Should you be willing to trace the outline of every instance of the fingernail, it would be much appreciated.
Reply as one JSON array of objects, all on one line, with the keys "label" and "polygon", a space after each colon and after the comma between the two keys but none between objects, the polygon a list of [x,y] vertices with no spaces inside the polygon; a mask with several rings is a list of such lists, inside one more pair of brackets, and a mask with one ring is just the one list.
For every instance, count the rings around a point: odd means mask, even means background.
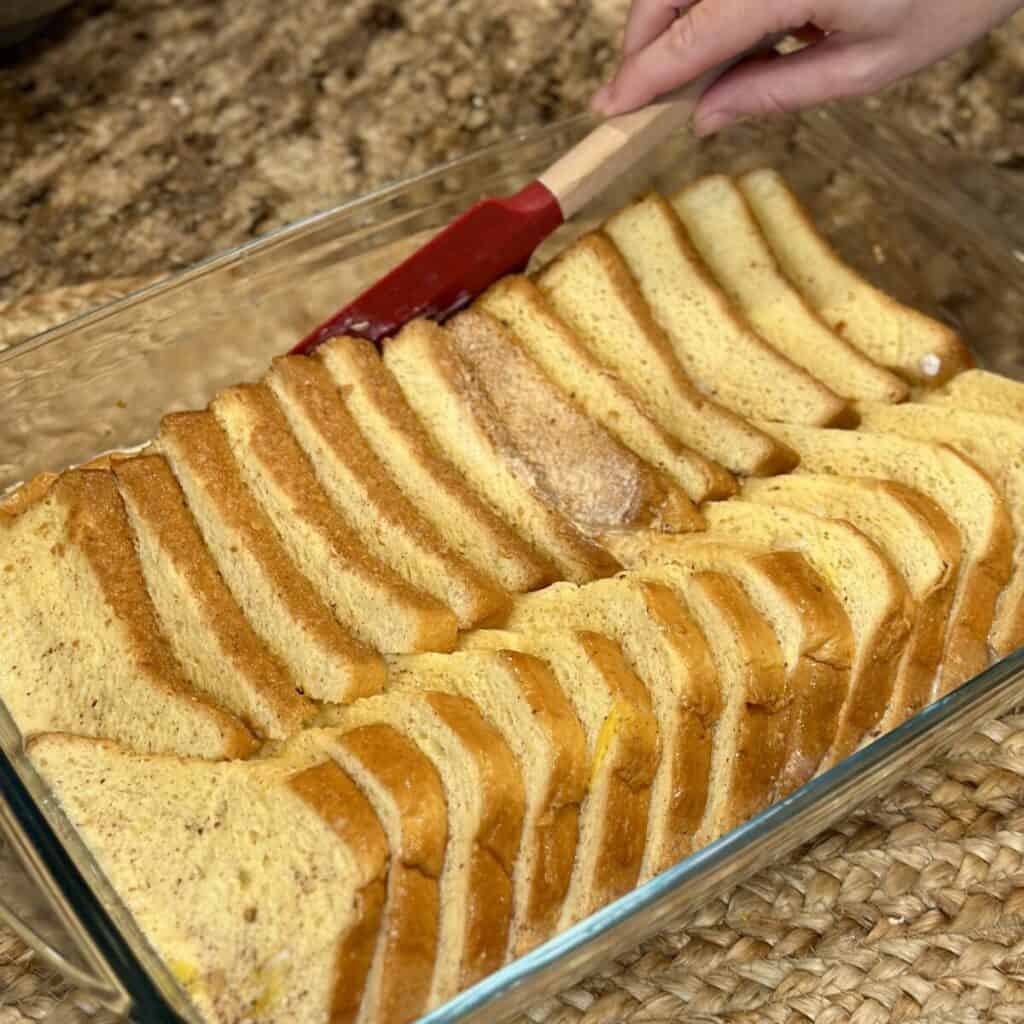
[{"label": "fingernail", "polygon": [[731,125],[738,123],[744,119],[742,116],[729,111],[719,110],[700,117],[695,117],[693,121],[693,131],[696,136],[702,138],[714,134]]}]

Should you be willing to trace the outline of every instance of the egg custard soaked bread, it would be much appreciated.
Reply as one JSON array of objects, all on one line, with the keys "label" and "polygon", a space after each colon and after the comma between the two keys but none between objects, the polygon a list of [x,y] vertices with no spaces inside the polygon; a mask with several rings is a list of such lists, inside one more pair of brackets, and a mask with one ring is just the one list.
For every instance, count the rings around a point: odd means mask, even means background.
[{"label": "egg custard soaked bread", "polygon": [[385,677],[381,658],[347,632],[286,552],[272,524],[242,480],[225,434],[211,412],[172,413],[162,419],[156,444],[178,479],[204,540],[230,590],[257,633],[286,666],[302,692],[318,700],[345,701],[380,690]]},{"label": "egg custard soaked bread", "polygon": [[[297,771],[269,762],[219,762],[132,753],[111,743],[60,734],[45,734],[32,739],[27,752],[64,812],[156,951],[184,987],[206,1021],[228,1023],[249,1019],[274,1024],[327,1020],[356,1023],[378,935],[389,865],[388,842],[372,809],[350,778],[333,762]],[[301,908],[302,927],[295,927],[297,908]]]},{"label": "egg custard soaked bread", "polygon": [[536,277],[536,283],[553,310],[597,360],[604,373],[617,375],[641,400],[666,430],[706,457],[741,475],[769,475],[793,467],[796,458],[781,444],[698,389],[685,372],[664,330],[659,326],[619,251],[603,233],[592,233],[568,248]]},{"label": "egg custard soaked bread", "polygon": [[193,687],[239,716],[256,736],[280,740],[296,731],[312,716],[315,706],[301,695],[285,667],[254,632],[224,582],[188,508],[183,494],[164,458],[155,454],[114,461],[113,472],[132,530],[140,566],[163,633]]},{"label": "egg custard soaked bread", "polygon": [[619,567],[612,557],[585,536],[508,467],[508,456],[514,450],[482,396],[477,393],[445,330],[429,321],[413,321],[384,345],[384,362],[432,439],[486,500],[502,514],[531,545],[553,561],[564,578],[581,582],[613,574]]},{"label": "egg custard soaked bread", "polygon": [[474,492],[452,464],[441,454],[406,402],[390,373],[385,369],[377,347],[361,339],[337,338],[322,345],[315,353],[334,378],[341,399],[366,440],[407,495],[440,533],[447,544],[480,570],[491,574],[510,592],[524,592],[538,588],[558,578],[556,567],[532,548]]},{"label": "egg custard soaked bread", "polygon": [[783,794],[800,786],[815,773],[834,744],[840,715],[849,691],[854,642],[850,621],[834,593],[799,553],[698,534],[671,536],[649,533],[638,533],[619,539],[612,548],[620,560],[637,574],[667,584],[680,572],[713,571],[733,578],[772,628],[785,659],[790,707],[789,739],[781,787]]},{"label": "egg custard soaked bread", "polygon": [[750,328],[720,290],[694,250],[668,200],[652,193],[613,215],[603,227],[624,258],[654,316],[666,334],[684,369],[702,390],[738,414],[764,420],[825,425],[845,425],[856,421],[847,404],[816,378],[773,349]]},{"label": "egg custard soaked bread", "polygon": [[545,590],[517,598],[506,625],[511,631],[528,632],[561,629],[595,631],[619,644],[632,669],[648,689],[658,726],[661,754],[652,794],[641,880],[645,880],[678,862],[691,852],[705,812],[715,730],[722,705],[716,668],[704,637],[687,610],[668,588],[627,575],[579,586],[569,583],[555,584]]},{"label": "egg custard soaked bread", "polygon": [[1011,524],[1005,504],[988,477],[949,446],[884,434],[859,431],[826,430],[786,425],[779,432],[801,455],[800,473],[821,473],[846,477],[862,475],[894,480],[917,490],[935,502],[960,531],[961,561],[935,696],[941,696],[984,670],[990,662],[987,639],[994,619],[997,602],[1011,575],[1013,542]]},{"label": "egg custard soaked bread", "polygon": [[659,757],[658,729],[648,692],[629,665],[619,645],[598,633],[580,630],[512,632],[508,630],[486,629],[467,632],[459,640],[464,650],[518,650],[544,660],[572,705],[584,731],[590,763],[589,785],[579,814],[579,833],[575,860],[557,928],[563,930],[631,890],[636,884],[643,858],[651,792]]},{"label": "egg custard soaked bread", "polygon": [[509,596],[496,582],[450,549],[395,483],[358,430],[340,398],[334,380],[320,361],[299,356],[277,358],[265,380],[284,412],[290,428],[309,459],[328,497],[349,521],[371,553],[390,566],[412,585],[429,593],[452,609],[463,629],[505,611]]},{"label": "egg custard soaked bread", "polygon": [[886,479],[832,477],[809,473],[793,474],[762,482],[752,482],[744,490],[744,497],[792,507],[812,514],[845,520],[873,540],[903,577],[917,609],[904,659],[897,685],[903,691],[896,694],[881,728],[886,731],[933,700],[960,563],[960,534],[942,510],[920,492]]},{"label": "egg custard soaked bread", "polygon": [[518,651],[471,650],[454,653],[395,656],[388,659],[389,689],[400,692],[453,692],[471,701],[514,753],[527,795],[522,838],[513,880],[513,911],[508,956],[518,957],[554,934],[571,879],[579,832],[579,809],[587,793],[590,765],[583,729],[574,709],[549,667],[542,660]]},{"label": "egg custard soaked bread", "polygon": [[741,175],[737,182],[785,275],[821,317],[834,330],[872,360],[918,385],[935,386],[974,364],[971,354],[953,330],[919,312],[903,305],[867,282],[843,261],[820,233],[780,174],[767,168]]},{"label": "egg custard soaked bread", "polygon": [[226,436],[246,486],[272,522],[289,555],[339,619],[360,641],[382,653],[402,653],[423,650],[449,650],[454,647],[458,624],[455,613],[435,597],[412,586],[385,563],[368,554],[363,542],[326,496],[313,469],[289,429],[283,413],[266,386],[249,384],[226,389],[217,394],[210,406]]},{"label": "egg custard soaked bread", "polygon": [[75,470],[66,472],[21,505],[20,514],[0,514],[0,696],[22,736],[57,730],[110,739],[139,751],[174,753],[212,759],[244,756],[254,750],[257,741],[241,720],[189,684],[163,631],[146,586],[125,508],[112,475],[106,470]]},{"label": "egg custard soaked bread", "polygon": [[684,446],[679,433],[673,434],[650,416],[644,402],[594,356],[567,325],[557,317],[541,291],[527,277],[510,275],[491,287],[475,304],[502,323],[556,384],[589,416],[634,452],[677,482],[694,502],[725,497],[735,492],[736,484],[730,473],[717,463]]},{"label": "egg custard soaked bread", "polygon": [[826,766],[838,762],[866,739],[874,738],[891,702],[914,611],[906,587],[894,568],[871,541],[849,524],[788,509],[734,499],[708,508],[710,533],[758,545],[799,551],[832,589],[850,621],[855,641],[850,690],[841,714],[833,747],[826,759]]},{"label": "egg custard soaked bread", "polygon": [[696,250],[724,292],[764,340],[826,384],[846,400],[896,402],[907,398],[908,385],[894,374],[875,363],[828,326],[784,277],[741,191],[726,175],[713,175],[699,179],[674,195],[671,202]]}]

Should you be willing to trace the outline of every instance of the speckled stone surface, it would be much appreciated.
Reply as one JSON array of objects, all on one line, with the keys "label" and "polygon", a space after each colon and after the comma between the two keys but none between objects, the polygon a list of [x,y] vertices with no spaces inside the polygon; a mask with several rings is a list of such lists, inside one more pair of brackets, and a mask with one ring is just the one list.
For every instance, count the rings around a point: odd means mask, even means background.
[{"label": "speckled stone surface", "polygon": [[[476,0],[353,0],[344,4],[326,0],[82,0],[38,39],[0,55],[0,300],[101,278],[155,274],[190,263],[364,190],[501,138],[513,128],[534,125],[576,112],[611,69],[628,0]],[[876,101],[913,127],[1005,167],[1009,178],[1024,175],[1024,19],[985,42]]]}]

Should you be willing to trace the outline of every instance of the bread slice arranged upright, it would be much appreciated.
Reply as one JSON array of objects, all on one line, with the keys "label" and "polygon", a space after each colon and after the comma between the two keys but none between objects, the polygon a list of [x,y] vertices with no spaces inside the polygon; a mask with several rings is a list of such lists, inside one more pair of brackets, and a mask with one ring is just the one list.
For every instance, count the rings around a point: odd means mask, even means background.
[{"label": "bread slice arranged upright", "polygon": [[785,278],[740,189],[726,175],[712,175],[697,180],[673,196],[671,202],[697,252],[729,299],[766,341],[845,399],[861,401],[898,402],[907,397],[909,389],[905,381],[877,364],[830,328]]},{"label": "bread slice arranged upright", "polygon": [[187,506],[184,495],[166,461],[156,454],[115,461],[112,469],[129,520],[146,586],[164,635],[192,686],[241,718],[255,735],[279,740],[297,731],[314,713],[314,704],[301,696],[287,670],[252,629],[223,580]]},{"label": "bread slice arranged upright", "polygon": [[442,536],[446,543],[479,570],[494,576],[509,592],[524,592],[538,588],[559,578],[553,563],[539,554],[484,502],[434,444],[404,398],[394,379],[384,366],[376,346],[357,338],[336,338],[322,345],[315,353],[333,377],[341,399],[366,440],[410,500]]},{"label": "bread slice arranged upright", "polygon": [[716,572],[730,577],[742,587],[747,598],[771,626],[785,659],[790,707],[786,761],[779,790],[785,794],[803,784],[815,774],[834,744],[841,712],[848,696],[854,651],[853,631],[844,609],[828,585],[799,553],[697,534],[671,537],[649,533],[624,537],[614,545],[614,551],[623,563],[640,575],[669,584],[681,567],[690,572]]},{"label": "bread slice arranged upright", "polygon": [[960,533],[946,515],[924,494],[892,481],[858,477],[848,478],[809,474],[794,474],[763,482],[753,482],[743,491],[746,498],[784,505],[816,515],[845,520],[858,529],[876,544],[902,576],[917,609],[888,714],[881,727],[889,730],[933,700],[960,566]]},{"label": "bread slice arranged upright", "polygon": [[564,252],[538,275],[536,282],[556,313],[608,369],[617,375],[639,395],[664,428],[707,457],[740,475],[768,475],[791,468],[796,461],[792,453],[777,441],[701,391],[687,375],[666,333],[656,320],[622,256],[606,234],[599,232],[583,237]]},{"label": "bread slice arranged upright", "polygon": [[[212,762],[129,752],[113,744],[59,734],[40,735],[28,745],[29,758],[51,788],[60,807],[126,905],[142,932],[179,980],[206,1021],[258,1020],[272,1024],[291,1024],[302,1019],[356,1023],[381,920],[389,862],[388,842],[372,808],[349,777],[333,762],[296,772],[270,762]],[[301,908],[302,927],[296,927],[297,908]]]},{"label": "bread slice arranged upright", "polygon": [[508,465],[515,452],[497,419],[473,385],[469,373],[457,355],[447,331],[429,321],[414,321],[384,345],[384,362],[429,434],[473,486],[538,550],[551,559],[566,578],[581,582],[613,574],[620,567],[604,549],[587,538]]},{"label": "bread slice arranged upright", "polygon": [[1004,502],[987,475],[948,446],[886,434],[857,431],[823,430],[787,425],[779,432],[801,456],[800,472],[845,476],[869,476],[893,480],[919,491],[938,505],[959,530],[961,541],[961,560],[935,697],[939,697],[984,670],[989,664],[988,636],[991,629],[999,596],[1011,576],[1013,540],[1011,522]]},{"label": "bread slice arranged upright", "polygon": [[465,629],[506,610],[509,596],[497,583],[448,547],[397,485],[363,437],[346,408],[331,375],[320,361],[299,355],[277,358],[264,381],[279,403],[298,442],[304,450],[332,504],[346,517],[372,555],[390,566],[411,584],[431,594],[454,611],[460,626]]},{"label": "bread slice arranged upright", "polygon": [[845,522],[823,518],[783,507],[764,505],[750,501],[731,500],[708,509],[711,533],[769,547],[798,551],[830,586],[843,607],[853,630],[855,645],[850,688],[840,718],[833,746],[823,766],[834,764],[877,735],[890,704],[915,610],[902,579],[877,547],[861,533]]},{"label": "bread slice arranged upright", "polygon": [[909,403],[899,409],[897,415],[889,415],[886,407],[873,405],[864,409],[864,429],[947,444],[984,471],[1003,497],[1013,527],[1014,541],[1011,576],[998,601],[989,642],[995,656],[1004,657],[1024,645],[1024,473],[1024,421],[1010,416],[976,412],[959,408]]},{"label": "bread slice arranged upright", "polygon": [[584,630],[600,633],[619,644],[635,674],[642,680],[650,695],[659,731],[661,755],[653,789],[641,881],[667,869],[692,852],[708,801],[713,742],[722,704],[716,668],[705,638],[678,598],[666,587],[628,575],[579,586],[564,582],[516,599],[506,627],[515,631]]},{"label": "bread slice arranged upright", "polygon": [[256,632],[287,667],[302,692],[318,700],[344,702],[381,690],[385,672],[380,657],[347,632],[286,552],[272,524],[242,480],[226,436],[211,412],[171,413],[162,419],[157,444],[178,479],[204,540],[225,581]]},{"label": "bread slice arranged upright", "polygon": [[513,878],[513,910],[508,957],[519,957],[551,936],[557,926],[572,876],[579,833],[579,810],[587,792],[590,770],[585,734],[574,709],[549,667],[542,660],[517,651],[472,650],[454,653],[395,656],[388,660],[390,690],[401,692],[452,692],[472,701],[513,752],[522,774],[527,799],[522,838]]},{"label": "bread slice arranged upright", "polygon": [[648,692],[628,664],[619,645],[598,633],[574,630],[517,632],[490,629],[467,632],[459,641],[465,650],[520,651],[545,661],[577,714],[585,735],[590,764],[590,781],[579,815],[579,838],[571,877],[556,930],[565,929],[631,890],[636,884],[643,858],[652,786],[659,761],[658,729]]},{"label": "bread slice arranged upright", "polygon": [[974,364],[970,352],[952,329],[898,302],[872,285],[844,262],[817,229],[805,209],[777,171],[762,168],[739,177],[737,183],[786,277],[831,328],[871,359],[915,383],[934,386]]},{"label": "bread slice arranged upright", "polygon": [[448,838],[440,885],[439,953],[427,1002],[433,1008],[502,966],[508,949],[513,910],[513,875],[522,835],[526,801],[522,776],[514,755],[495,728],[488,724],[474,703],[456,694],[405,690],[370,697],[343,708],[331,708],[324,714],[325,723],[349,730],[359,726],[388,725],[413,742],[430,761],[442,781],[447,809]]},{"label": "bread slice arranged upright", "polygon": [[695,251],[668,200],[652,193],[613,215],[603,227],[624,258],[654,316],[666,334],[685,371],[703,391],[738,414],[764,420],[822,425],[845,425],[856,421],[848,405],[824,384],[771,347],[753,331],[715,283]]},{"label": "bread slice arranged upright", "polygon": [[725,497],[735,493],[736,484],[730,473],[717,463],[684,446],[678,433],[673,434],[650,416],[646,407],[627,385],[597,359],[566,324],[558,318],[542,292],[527,277],[511,276],[500,280],[478,300],[477,305],[504,325],[544,371],[589,416],[630,449],[679,484],[694,502]]},{"label": "bread slice arranged upright", "polygon": [[20,514],[0,516],[0,696],[22,736],[54,730],[111,739],[139,751],[180,754],[211,759],[245,756],[256,747],[256,739],[239,718],[190,686],[161,627],[148,592],[125,508],[110,471],[75,470],[64,473],[23,506]]},{"label": "bread slice arranged upright", "polygon": [[253,383],[224,389],[210,405],[227,438],[245,484],[272,522],[288,554],[344,626],[366,645],[385,653],[453,649],[458,628],[455,613],[435,597],[412,586],[385,563],[368,554],[362,540],[330,502],[308,460],[290,432],[284,415],[267,387]]},{"label": "bread slice arranged upright", "polygon": [[1024,420],[1024,382],[980,369],[969,369],[952,377],[941,387],[922,393],[921,400],[930,404],[946,405],[982,413],[1009,416]]}]

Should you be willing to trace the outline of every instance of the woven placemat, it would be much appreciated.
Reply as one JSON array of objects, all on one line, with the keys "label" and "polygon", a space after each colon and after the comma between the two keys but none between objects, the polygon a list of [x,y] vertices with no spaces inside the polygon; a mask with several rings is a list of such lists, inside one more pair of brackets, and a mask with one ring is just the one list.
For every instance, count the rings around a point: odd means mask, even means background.
[{"label": "woven placemat", "polygon": [[[1010,714],[966,737],[948,756],[942,757],[788,859],[696,910],[684,926],[658,936],[597,974],[519,1018],[518,1024],[658,1024],[662,1022],[770,1022],[774,1024],[881,1024],[891,1022],[1024,1022],[1024,715]],[[110,1018],[89,997],[64,985],[16,938],[0,929],[0,1024],[102,1024]],[[138,285],[133,279],[74,287],[0,308],[0,340],[24,337]]]}]

